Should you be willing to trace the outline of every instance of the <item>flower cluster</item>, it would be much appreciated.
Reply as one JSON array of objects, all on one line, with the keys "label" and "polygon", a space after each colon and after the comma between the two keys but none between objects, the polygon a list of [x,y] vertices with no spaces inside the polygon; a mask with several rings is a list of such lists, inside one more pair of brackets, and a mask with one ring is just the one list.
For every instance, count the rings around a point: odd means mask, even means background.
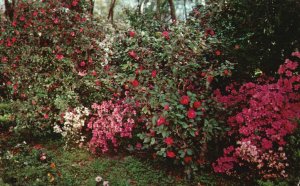
[{"label": "flower cluster", "polygon": [[[85,137],[80,135],[81,134],[81,130],[85,123],[87,116],[89,116],[90,112],[88,108],[81,106],[79,107],[75,107],[77,108],[70,110],[72,111],[65,112],[63,118],[64,118],[64,122],[63,125],[55,125],[53,128],[54,132],[57,133],[61,134],[63,137],[67,139],[67,143],[71,141],[69,140],[76,140],[75,143],[83,142]],[[79,139],[75,139],[79,137],[81,138]]]},{"label": "flower cluster", "polygon": [[[298,63],[287,59],[284,64],[279,67],[278,73],[280,76],[277,81],[274,78],[260,79],[258,83],[247,83],[240,87],[238,91],[233,88],[233,86],[226,88],[230,91],[229,95],[223,96],[217,90],[216,95],[217,99],[225,105],[228,109],[232,109],[233,113],[228,119],[228,123],[231,128],[229,135],[239,141],[238,146],[231,155],[224,154],[224,157],[233,157],[237,166],[244,166],[255,165],[256,171],[263,177],[272,178],[280,176],[286,177],[285,169],[286,165],[284,162],[286,158],[282,148],[286,145],[285,137],[293,133],[297,126],[295,118],[300,118],[300,96],[299,92],[300,84],[300,75],[294,72],[298,66]],[[225,169],[221,158],[213,165],[215,172],[231,172],[235,168],[231,161],[231,166]],[[242,163],[247,162],[248,164]]]},{"label": "flower cluster", "polygon": [[92,130],[92,138],[89,143],[90,147],[93,152],[96,152],[98,147],[102,152],[107,152],[109,149],[109,141],[112,144],[115,151],[118,146],[118,142],[117,137],[126,138],[132,138],[132,131],[135,126],[134,118],[133,118],[136,114],[136,112],[131,105],[125,102],[125,100],[110,100],[108,101],[103,101],[100,105],[96,103],[92,105],[94,112],[88,123],[88,128]]}]

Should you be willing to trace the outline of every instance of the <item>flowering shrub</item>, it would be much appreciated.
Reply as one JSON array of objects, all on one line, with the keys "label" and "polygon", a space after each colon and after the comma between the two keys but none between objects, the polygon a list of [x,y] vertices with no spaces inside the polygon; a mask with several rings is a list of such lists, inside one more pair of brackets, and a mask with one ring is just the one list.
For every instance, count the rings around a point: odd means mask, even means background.
[{"label": "flowering shrub", "polygon": [[116,150],[119,144],[118,137],[123,138],[132,138],[132,131],[135,126],[134,117],[136,115],[136,111],[132,107],[129,103],[128,105],[124,100],[110,100],[108,101],[103,101],[100,105],[95,102],[92,106],[94,113],[88,123],[88,128],[92,130],[92,138],[89,143],[90,148],[94,153],[101,149],[102,152],[106,152],[109,150],[110,142],[115,150]]},{"label": "flowering shrub", "polygon": [[[61,134],[65,139],[66,137],[66,145],[71,142],[71,140],[76,143],[84,142],[85,138],[86,137],[81,134],[81,129],[84,127],[85,123],[86,117],[89,116],[89,111],[86,107],[80,106],[82,107],[77,107],[71,111],[65,112],[63,118],[64,118],[64,122],[63,125],[55,125],[53,128],[54,132]],[[80,138],[80,139],[77,138],[81,137]]]},{"label": "flowering shrub", "polygon": [[[236,139],[238,143],[225,149],[224,156],[220,158],[213,164],[214,172],[232,174],[237,173],[238,167],[245,167],[252,171],[252,174],[258,174],[264,178],[286,177],[287,158],[285,153],[286,137],[294,132],[297,126],[296,118],[300,119],[300,96],[299,92],[300,84],[300,76],[296,71],[299,63],[287,59],[283,65],[278,69],[279,79],[272,78],[260,80],[258,83],[247,83],[243,85],[237,91],[233,86],[227,87],[228,95],[222,96],[220,91],[216,91],[216,96],[219,101],[224,104],[226,108],[232,110],[232,114],[228,119],[228,125],[232,128],[229,132],[230,137]],[[295,52],[293,56],[299,56],[300,52]]]},{"label": "flowering shrub", "polygon": [[53,128],[53,124],[59,124],[61,119],[61,114],[69,108],[74,108],[80,105],[89,105],[95,99],[102,99],[102,92],[95,82],[99,77],[93,70],[96,64],[101,61],[98,43],[102,36],[98,25],[91,21],[88,11],[90,4],[83,0],[69,1],[62,1],[58,0],[50,1],[20,1],[15,9],[13,21],[3,20],[0,25],[0,60],[3,74],[10,98],[15,100],[15,117],[17,125],[14,130],[18,132],[24,137],[40,136],[51,133]]},{"label": "flowering shrub", "polygon": [[114,91],[114,96],[123,99],[127,94],[130,98],[129,102],[134,106],[137,113],[136,127],[134,132],[140,139],[130,146],[138,150],[143,150],[149,152],[154,152],[152,157],[157,157],[180,165],[184,165],[189,173],[196,169],[201,164],[206,163],[207,144],[210,140],[215,139],[220,135],[223,129],[219,123],[219,118],[215,118],[215,114],[219,109],[219,104],[212,99],[212,94],[211,83],[216,80],[218,76],[229,76],[230,72],[233,68],[232,64],[222,58],[221,51],[217,52],[219,43],[217,37],[206,35],[205,30],[201,30],[180,23],[156,32],[152,32],[152,30],[136,30],[130,29],[126,33],[116,34],[107,53],[108,59],[108,63],[105,68],[108,75],[106,81],[102,83]]}]

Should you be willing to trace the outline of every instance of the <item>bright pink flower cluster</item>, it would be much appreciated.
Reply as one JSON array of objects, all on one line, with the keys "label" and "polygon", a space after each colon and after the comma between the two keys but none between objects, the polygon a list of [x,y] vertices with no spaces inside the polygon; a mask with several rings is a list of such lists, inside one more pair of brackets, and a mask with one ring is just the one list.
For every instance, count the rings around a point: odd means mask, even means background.
[{"label": "bright pink flower cluster", "polygon": [[125,100],[121,100],[115,101],[112,100],[108,101],[103,101],[100,105],[95,103],[92,106],[95,112],[91,118],[88,123],[88,128],[92,129],[92,134],[93,134],[92,138],[89,143],[90,147],[93,152],[97,152],[98,147],[103,153],[109,151],[109,143],[110,141],[116,151],[118,144],[117,137],[126,138],[124,137],[131,138],[132,136],[132,131],[135,125],[134,119],[133,118],[136,114],[136,112],[130,104],[125,103]]},{"label": "bright pink flower cluster", "polygon": [[286,165],[282,163],[285,159],[284,152],[280,152],[275,148],[278,147],[282,150],[286,143],[285,136],[292,134],[297,126],[294,118],[300,118],[300,95],[299,91],[300,85],[300,75],[292,72],[298,67],[298,63],[287,59],[284,64],[280,66],[278,73],[281,76],[275,81],[271,78],[267,80],[262,80],[258,83],[247,83],[241,86],[238,91],[231,86],[226,89],[231,93],[225,96],[221,95],[220,91],[216,91],[217,100],[221,102],[229,109],[233,109],[235,114],[228,118],[228,123],[231,128],[229,135],[236,138],[239,143],[237,148],[231,147],[231,153],[224,153],[223,157],[219,158],[213,166],[215,172],[224,173],[233,173],[235,166],[246,166],[255,165],[259,174],[263,175],[267,174],[267,178],[282,176],[287,176],[284,169]]}]

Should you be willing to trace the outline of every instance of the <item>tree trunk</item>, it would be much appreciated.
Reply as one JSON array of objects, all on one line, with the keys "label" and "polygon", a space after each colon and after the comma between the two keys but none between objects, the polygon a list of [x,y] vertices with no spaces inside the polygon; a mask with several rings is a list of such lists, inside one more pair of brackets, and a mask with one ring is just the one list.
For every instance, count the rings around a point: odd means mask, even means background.
[{"label": "tree trunk", "polygon": [[156,17],[160,22],[161,20],[161,0],[157,0],[156,7]]},{"label": "tree trunk", "polygon": [[117,0],[111,0],[111,3],[108,16],[108,20],[111,19],[111,23],[113,24],[114,10],[115,5],[116,1]]},{"label": "tree trunk", "polygon": [[12,0],[11,4],[8,0],[6,0],[4,1],[5,5],[5,16],[10,19],[11,22],[13,19],[14,14],[15,0]]},{"label": "tree trunk", "polygon": [[90,0],[91,7],[90,8],[90,14],[92,19],[93,19],[93,15],[95,2],[94,0]]},{"label": "tree trunk", "polygon": [[184,0],[184,9],[185,21],[187,18],[187,13],[186,4],[186,0]]},{"label": "tree trunk", "polygon": [[174,23],[176,23],[176,13],[175,6],[173,0],[168,0],[170,8],[170,12],[172,21]]}]

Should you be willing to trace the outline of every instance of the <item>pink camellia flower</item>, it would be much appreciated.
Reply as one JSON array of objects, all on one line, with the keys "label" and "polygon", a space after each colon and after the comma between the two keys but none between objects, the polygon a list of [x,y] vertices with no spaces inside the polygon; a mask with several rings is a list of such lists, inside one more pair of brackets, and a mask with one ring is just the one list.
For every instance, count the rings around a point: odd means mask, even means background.
[{"label": "pink camellia flower", "polygon": [[75,36],[75,32],[71,32],[70,34],[73,38]]},{"label": "pink camellia flower", "polygon": [[40,158],[40,160],[44,161],[45,159],[46,161],[46,155],[42,155]]},{"label": "pink camellia flower", "polygon": [[59,19],[57,18],[56,18],[52,21],[56,24],[60,23],[59,22]]},{"label": "pink camellia flower", "polygon": [[138,58],[137,54],[133,51],[129,51],[128,54],[130,57],[136,60],[138,59]]},{"label": "pink camellia flower", "polygon": [[157,74],[157,71],[155,70],[153,70],[151,74],[152,78],[155,78]]},{"label": "pink camellia flower", "polygon": [[80,61],[80,66],[82,67],[86,66],[86,64],[83,60],[81,63]]},{"label": "pink camellia flower", "polygon": [[129,36],[133,38],[135,36],[135,32],[133,31],[129,31]]},{"label": "pink camellia flower", "polygon": [[196,109],[200,107],[201,107],[201,102],[200,101],[196,101],[193,103],[193,107]]},{"label": "pink camellia flower", "polygon": [[5,63],[9,60],[8,59],[7,57],[2,57],[1,62]]},{"label": "pink camellia flower", "polygon": [[196,118],[197,114],[194,109],[189,109],[188,113],[187,111],[187,117],[190,119],[192,119]]},{"label": "pink camellia flower", "polygon": [[190,100],[188,96],[182,96],[180,100],[180,103],[183,105],[188,105]]},{"label": "pink camellia flower", "polygon": [[8,86],[12,85],[12,83],[13,82],[9,81],[7,82],[6,83],[7,87]]},{"label": "pink camellia flower", "polygon": [[166,119],[165,118],[161,116],[157,121],[157,126],[158,126],[162,125],[166,123]]},{"label": "pink camellia flower", "polygon": [[142,144],[141,143],[137,143],[135,147],[136,147],[137,150],[140,150],[142,148]]},{"label": "pink camellia flower", "polygon": [[57,60],[61,60],[65,57],[61,54],[57,54],[56,57]]},{"label": "pink camellia flower", "polygon": [[165,38],[165,39],[169,40],[170,39],[169,34],[169,32],[167,31],[163,31],[162,34]]},{"label": "pink camellia flower", "polygon": [[139,85],[139,83],[136,79],[132,81],[133,88],[134,87],[140,86]]},{"label": "pink camellia flower", "polygon": [[78,74],[79,76],[83,77],[87,75],[87,73],[84,69],[84,71],[79,71]]},{"label": "pink camellia flower", "polygon": [[168,145],[172,145],[174,141],[172,137],[168,137],[164,139],[164,142]]},{"label": "pink camellia flower", "polygon": [[176,154],[172,151],[167,151],[167,157],[172,158],[176,157]]}]

